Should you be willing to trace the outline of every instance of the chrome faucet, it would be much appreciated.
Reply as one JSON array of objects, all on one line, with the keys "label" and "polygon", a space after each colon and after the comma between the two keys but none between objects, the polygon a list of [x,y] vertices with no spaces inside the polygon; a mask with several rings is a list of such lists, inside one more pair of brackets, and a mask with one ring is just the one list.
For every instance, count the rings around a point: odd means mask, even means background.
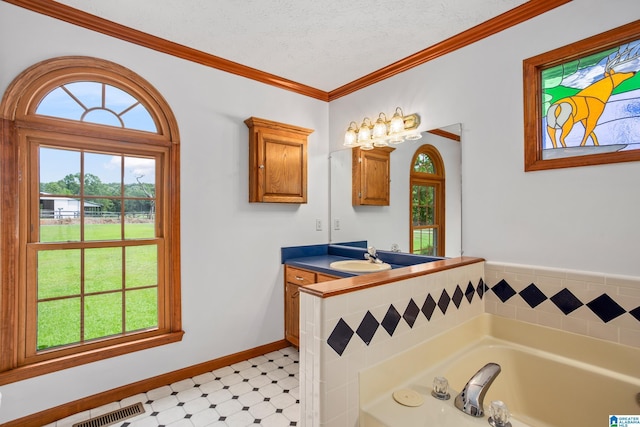
[{"label": "chrome faucet", "polygon": [[367,253],[364,254],[364,258],[368,260],[373,263],[383,264],[382,263],[384,262],[382,260],[378,258],[376,249],[372,246],[371,245],[368,249]]},{"label": "chrome faucet", "polygon": [[500,365],[493,363],[488,363],[475,374],[471,378],[467,383],[464,388],[455,399],[454,406],[467,414],[476,417],[482,417],[484,414],[483,405],[484,397],[490,386],[501,371]]}]

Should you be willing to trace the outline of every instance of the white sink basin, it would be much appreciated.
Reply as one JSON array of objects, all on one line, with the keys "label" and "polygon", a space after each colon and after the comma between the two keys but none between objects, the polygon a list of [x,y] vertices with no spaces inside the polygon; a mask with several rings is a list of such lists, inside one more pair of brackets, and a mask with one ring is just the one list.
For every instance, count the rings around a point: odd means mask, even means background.
[{"label": "white sink basin", "polygon": [[384,263],[379,264],[377,263],[373,263],[367,260],[344,260],[330,263],[330,268],[340,271],[345,272],[358,273],[362,273],[382,271],[391,269],[391,265]]}]

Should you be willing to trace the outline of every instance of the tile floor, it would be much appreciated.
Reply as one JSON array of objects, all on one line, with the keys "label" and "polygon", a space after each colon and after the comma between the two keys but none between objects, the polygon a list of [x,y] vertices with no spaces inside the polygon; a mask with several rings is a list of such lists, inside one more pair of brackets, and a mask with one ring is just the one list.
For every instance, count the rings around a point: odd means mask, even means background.
[{"label": "tile floor", "polygon": [[277,427],[298,426],[300,417],[299,392],[299,364],[298,351],[292,346],[191,378],[146,392],[117,402],[77,414],[50,424],[45,427],[70,427],[75,423],[139,402],[143,403],[145,410],[144,414],[113,424],[120,427],[199,427],[203,426],[218,427],[237,427],[256,426]]}]

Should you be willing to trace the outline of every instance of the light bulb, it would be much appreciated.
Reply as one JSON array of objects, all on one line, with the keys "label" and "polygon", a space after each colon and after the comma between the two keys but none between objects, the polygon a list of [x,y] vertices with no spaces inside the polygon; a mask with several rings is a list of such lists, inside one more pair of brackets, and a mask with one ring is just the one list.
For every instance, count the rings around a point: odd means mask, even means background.
[{"label": "light bulb", "polygon": [[404,120],[402,116],[396,111],[390,122],[389,131],[390,134],[396,134],[401,132],[404,131]]},{"label": "light bulb", "polygon": [[369,141],[371,138],[371,130],[363,121],[363,123],[358,132],[357,139],[358,143],[363,143]]},{"label": "light bulb", "polygon": [[355,146],[357,135],[356,137],[356,132],[351,128],[350,128],[346,131],[344,139],[344,144],[342,145],[349,147]]}]

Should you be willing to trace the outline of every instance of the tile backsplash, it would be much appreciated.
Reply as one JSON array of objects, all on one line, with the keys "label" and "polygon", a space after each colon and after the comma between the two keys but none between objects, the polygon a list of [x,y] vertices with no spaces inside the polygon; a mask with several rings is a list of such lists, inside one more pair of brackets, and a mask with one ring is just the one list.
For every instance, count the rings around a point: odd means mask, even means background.
[{"label": "tile backsplash", "polygon": [[600,274],[542,267],[489,262],[485,262],[485,279],[488,290],[485,300],[485,312],[593,337],[640,348],[640,278]]}]

